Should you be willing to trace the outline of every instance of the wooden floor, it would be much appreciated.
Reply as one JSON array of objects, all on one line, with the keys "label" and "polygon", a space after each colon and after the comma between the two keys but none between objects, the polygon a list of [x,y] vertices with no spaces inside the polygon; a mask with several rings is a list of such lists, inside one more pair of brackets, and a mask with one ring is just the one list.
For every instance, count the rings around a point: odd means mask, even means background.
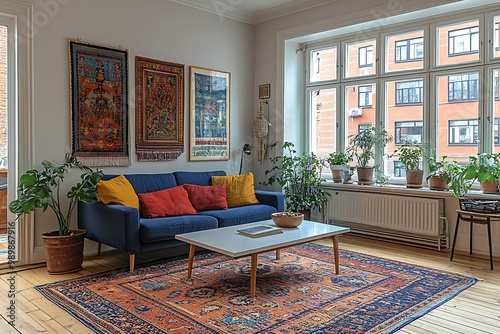
[{"label": "wooden floor", "polygon": [[[481,280],[453,299],[401,329],[398,333],[410,334],[429,333],[443,334],[460,333],[470,334],[477,333],[500,333],[500,261],[495,262],[495,271],[489,270],[489,262],[484,256],[471,257],[467,254],[456,253],[454,261],[449,262],[449,253],[415,247],[399,245],[393,243],[346,235],[340,237],[340,248],[351,250],[392,259],[472,276]],[[0,333],[93,333],[66,312],[53,304],[36,291],[32,286],[128,266],[128,255],[115,251],[105,253],[101,257],[94,256],[85,259],[83,270],[78,273],[65,275],[48,275],[45,267],[38,268],[0,275]],[[17,293],[15,298],[16,328],[9,327],[7,316],[9,280],[14,275]],[[151,259],[152,254],[148,253],[148,258],[140,257],[135,260],[139,263]],[[331,246],[331,239],[329,239],[326,244]]]}]

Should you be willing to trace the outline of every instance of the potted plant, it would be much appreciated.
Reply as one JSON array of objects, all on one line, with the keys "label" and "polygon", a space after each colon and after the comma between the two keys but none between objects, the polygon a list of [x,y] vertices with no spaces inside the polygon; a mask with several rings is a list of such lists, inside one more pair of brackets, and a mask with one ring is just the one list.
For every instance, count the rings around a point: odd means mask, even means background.
[{"label": "potted plant", "polygon": [[469,157],[469,162],[467,166],[467,171],[469,175],[475,175],[475,177],[480,184],[483,193],[490,194],[498,194],[498,180],[500,176],[500,155],[496,153],[478,153],[477,155]]},{"label": "potted plant", "polygon": [[[58,231],[44,233],[42,237],[44,241],[47,266],[49,273],[66,273],[80,270],[83,260],[83,243],[85,234],[84,230],[70,230],[72,213],[79,201],[90,202],[97,197],[96,185],[103,174],[102,170],[93,170],[79,161],[72,155],[67,153],[63,164],[43,160],[41,170],[32,169],[27,171],[19,177],[18,197],[9,204],[9,210],[18,217],[40,208],[44,211],[49,208],[55,213],[58,224]],[[60,194],[62,184],[66,173],[72,168],[77,168],[82,172],[80,176],[81,180],[71,187],[66,195],[70,202],[65,211]]]},{"label": "potted plant", "polygon": [[[325,180],[321,178],[321,171],[326,165],[326,160],[318,157],[313,153],[304,153],[301,155],[297,155],[292,142],[285,142],[282,147],[284,152],[282,156],[276,156],[270,159],[273,168],[265,171],[266,181],[260,183],[263,185],[272,185],[276,183],[280,185],[284,194],[287,211],[297,212],[301,212],[305,214],[305,219],[309,219],[311,210],[317,209],[321,211],[322,206],[327,199],[329,195],[320,185]],[[270,145],[271,149],[276,146],[277,142]]]},{"label": "potted plant", "polygon": [[332,178],[334,182],[338,183],[342,182],[342,170],[344,170],[346,166],[352,159],[343,152],[332,152],[334,153],[330,153],[326,160],[329,165],[330,165],[330,169],[332,173]]},{"label": "potted plant", "polygon": [[449,190],[449,188],[447,180],[449,180],[449,168],[450,170],[457,161],[453,161],[447,160],[447,156],[443,156],[439,162],[434,150],[433,153],[427,158],[428,164],[429,174],[427,175],[426,180],[428,182],[430,190],[440,190],[444,191]]},{"label": "potted plant", "polygon": [[377,148],[383,152],[383,148],[394,139],[389,135],[385,129],[377,133],[374,127],[368,129],[364,129],[357,134],[349,136],[349,144],[347,149],[348,155],[356,161],[358,181],[359,184],[373,184],[373,170],[374,166],[368,166],[375,158]]},{"label": "potted plant", "polygon": [[401,163],[405,166],[406,170],[406,188],[421,188],[423,185],[423,171],[420,166],[422,160],[425,152],[424,146],[420,143],[414,140],[403,143],[398,149],[396,149],[390,157],[397,157]]}]

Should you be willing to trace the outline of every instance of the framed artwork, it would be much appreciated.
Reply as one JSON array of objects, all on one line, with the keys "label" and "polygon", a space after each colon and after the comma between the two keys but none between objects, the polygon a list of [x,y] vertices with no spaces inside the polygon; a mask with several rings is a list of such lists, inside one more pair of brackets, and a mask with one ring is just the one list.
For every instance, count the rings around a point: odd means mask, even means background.
[{"label": "framed artwork", "polygon": [[135,58],[136,72],[136,151],[138,161],[157,161],[174,160],[184,152],[184,65],[146,58],[138,56]]},{"label": "framed artwork", "polygon": [[190,134],[189,157],[189,161],[225,160],[229,160],[229,131],[230,109],[230,73],[190,66]]},{"label": "framed artwork", "polygon": [[269,99],[270,97],[270,84],[264,84],[259,86],[259,99]]},{"label": "framed artwork", "polygon": [[130,165],[129,149],[128,116],[128,53],[126,49],[93,44],[77,40],[69,40],[70,67],[71,117],[71,125],[72,153],[81,161],[90,166],[125,166]]}]

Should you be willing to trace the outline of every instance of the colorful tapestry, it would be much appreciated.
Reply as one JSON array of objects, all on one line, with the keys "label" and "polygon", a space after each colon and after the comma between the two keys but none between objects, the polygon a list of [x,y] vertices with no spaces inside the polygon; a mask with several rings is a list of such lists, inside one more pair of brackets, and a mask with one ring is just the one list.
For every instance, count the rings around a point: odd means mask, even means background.
[{"label": "colorful tapestry", "polygon": [[249,298],[250,258],[233,259],[214,253],[195,255],[192,279],[187,279],[187,258],[139,268],[134,272],[106,273],[37,286],[38,291],[98,333],[328,333],[392,333],[445,302],[476,282],[473,278],[348,251],[340,250],[341,275],[334,275],[332,248],[315,244],[307,244],[282,250],[281,259],[276,260],[274,252],[259,255],[256,298]]},{"label": "colorful tapestry", "polygon": [[81,161],[90,166],[125,166],[130,164],[128,135],[128,56],[126,50],[96,45],[79,41],[69,40],[70,55],[72,130],[72,146],[73,154]]},{"label": "colorful tapestry", "polygon": [[136,57],[136,149],[138,161],[151,161],[174,160],[184,152],[184,65],[172,63],[141,57]]}]

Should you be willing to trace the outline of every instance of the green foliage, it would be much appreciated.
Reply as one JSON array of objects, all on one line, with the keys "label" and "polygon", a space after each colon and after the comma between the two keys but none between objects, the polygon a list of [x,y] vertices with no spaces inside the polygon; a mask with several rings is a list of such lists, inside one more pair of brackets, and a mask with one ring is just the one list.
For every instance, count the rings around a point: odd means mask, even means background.
[{"label": "green foliage", "polygon": [[450,175],[450,170],[454,170],[456,162],[457,161],[447,160],[447,156],[442,156],[442,158],[439,162],[437,159],[436,152],[434,151],[428,158],[428,163],[429,173],[425,179],[428,180],[434,176],[440,176],[445,180],[450,178],[449,173]]},{"label": "green foliage", "polygon": [[[45,212],[49,208],[53,210],[57,217],[59,229],[59,236],[69,235],[72,212],[79,201],[90,202],[97,197],[97,192],[96,185],[103,174],[102,170],[94,170],[84,165],[73,156],[67,153],[63,164],[46,161],[43,161],[41,170],[30,169],[20,176],[18,188],[18,198],[9,204],[9,210],[18,217],[41,207]],[[69,205],[65,214],[61,205],[60,191],[60,187],[65,175],[70,169],[76,167],[82,171],[81,180],[69,190],[66,196],[70,201]]]},{"label": "green foliage", "polygon": [[[290,211],[320,210],[329,195],[321,186],[321,182],[325,181],[321,177],[321,171],[326,165],[326,159],[319,158],[313,153],[305,153],[301,155],[297,155],[293,143],[285,142],[282,147],[283,149],[283,156],[277,156],[270,159],[273,165],[271,169],[265,171],[265,175],[268,179],[260,184],[267,185],[272,185],[276,183],[280,185],[284,194],[287,210]],[[270,148],[274,148],[277,144],[277,142],[270,145]]]},{"label": "green foliage", "polygon": [[425,147],[420,143],[414,140],[412,141],[408,141],[404,143],[397,149],[393,153],[390,157],[397,157],[402,164],[404,165],[407,170],[420,170],[420,163],[426,151]]},{"label": "green foliage", "polygon": [[387,144],[393,140],[393,137],[389,135],[385,129],[380,132],[376,132],[374,127],[362,130],[358,134],[349,136],[349,144],[347,150],[348,154],[351,158],[355,159],[358,167],[367,167],[371,159],[375,159],[376,148],[382,151],[381,154],[382,155],[383,149]]},{"label": "green foliage", "polygon": [[334,153],[330,153],[328,157],[326,158],[326,162],[331,165],[345,165],[351,161],[352,161],[352,158],[347,155],[346,153],[342,152],[335,153],[334,151]]}]

